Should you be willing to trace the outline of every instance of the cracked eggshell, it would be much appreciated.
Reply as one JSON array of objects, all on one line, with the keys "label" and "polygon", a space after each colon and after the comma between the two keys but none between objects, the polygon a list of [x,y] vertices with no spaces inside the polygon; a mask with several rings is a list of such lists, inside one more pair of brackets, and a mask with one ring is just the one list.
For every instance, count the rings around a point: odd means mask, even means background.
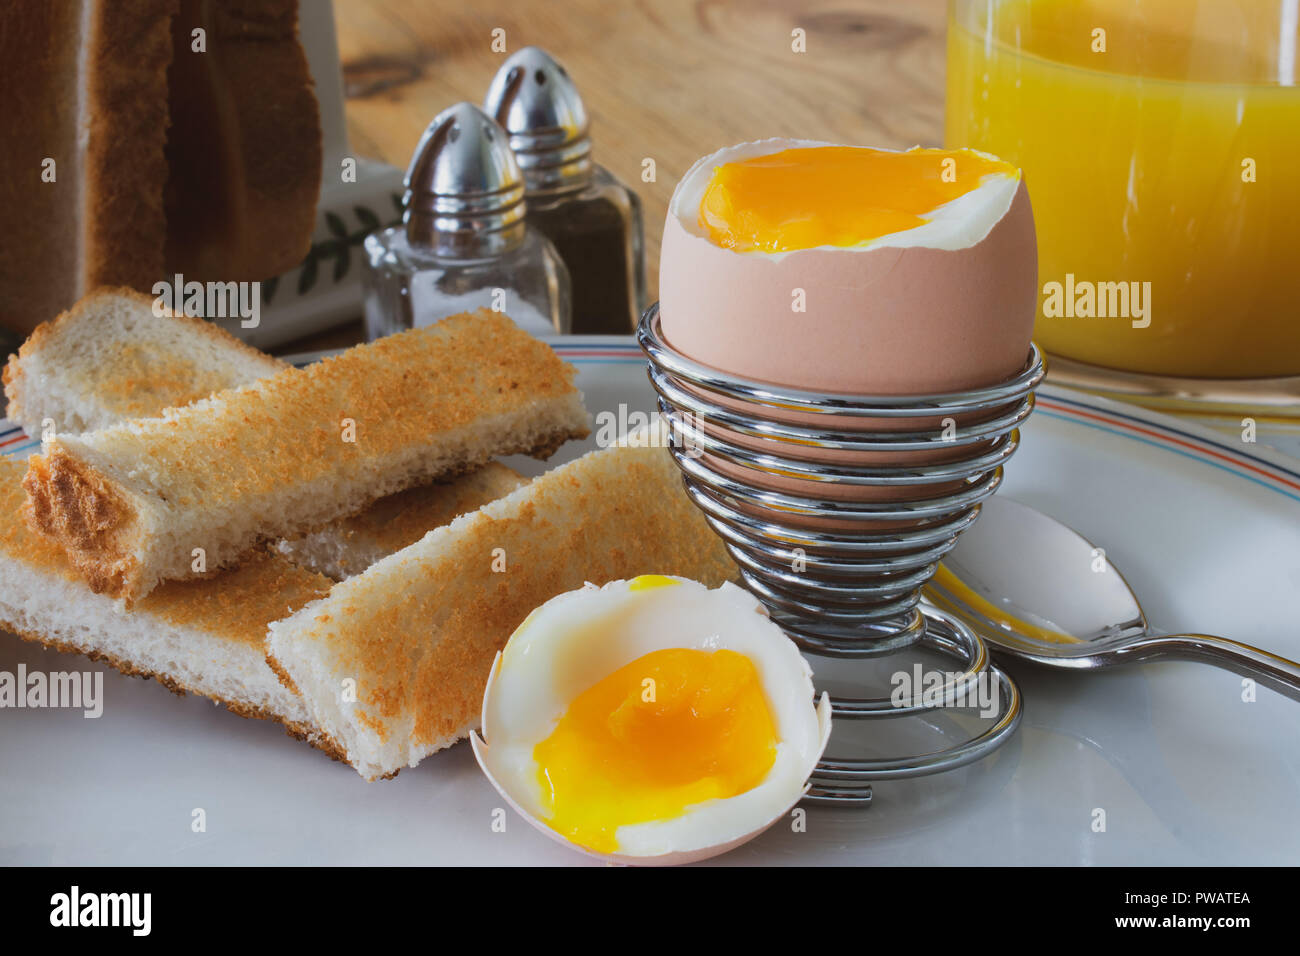
[{"label": "cracked eggshell", "polygon": [[[716,609],[733,618],[730,628],[758,627],[764,631],[762,660],[755,660],[778,719],[792,700],[771,701],[774,674],[766,671],[780,663],[782,685],[809,703],[807,719],[815,724],[803,746],[783,735],[780,744],[794,746],[800,785],[773,802],[774,792],[767,794],[764,811],[752,800],[742,808],[735,802],[754,795],[768,783],[766,779],[751,791],[689,809],[675,820],[636,824],[635,828],[671,826],[709,808],[740,812],[712,813],[711,819],[719,823],[716,842],[691,838],[692,845],[649,854],[596,852],[573,842],[546,824],[537,813],[537,794],[522,792],[516,767],[513,772],[493,749],[494,741],[506,748],[502,701],[498,700],[506,659],[513,657],[510,667],[529,666],[539,669],[532,677],[542,677],[513,698],[531,711],[544,702],[556,677],[556,663],[582,661],[590,668],[592,656],[579,647],[553,641],[538,641],[512,652],[510,644],[532,627],[562,635],[564,628],[606,645],[599,650],[610,658],[600,669],[609,673],[653,649],[696,646],[744,648],[745,642],[730,641],[725,633],[702,635],[699,640],[681,640],[675,629],[648,627],[624,646],[610,650],[607,641],[624,639],[627,635],[581,627],[586,622],[573,612],[575,603],[627,587],[627,581],[610,582],[599,589],[593,585],[555,597],[538,608],[523,622],[494,661],[484,693],[480,732],[469,735],[473,752],[484,774],[515,812],[548,837],[591,858],[617,865],[662,866],[692,863],[725,853],[757,837],[789,813],[808,789],[807,780],[826,747],[831,731],[831,703],[824,693],[815,705],[811,669],[794,644],[770,620],[754,596],[730,583],[712,591],[697,582],[674,577],[684,588],[664,588],[662,592],[680,591],[697,597],[722,594],[733,607]],[[536,715],[549,734],[550,723],[560,715]],[[748,817],[738,832],[723,832]],[[658,836],[661,841],[675,833],[671,830]],[[652,623],[661,619],[647,608]]]},{"label": "cracked eggshell", "polygon": [[[673,347],[699,362],[740,376],[811,390],[857,394],[924,394],[991,385],[1016,375],[1025,363],[1037,307],[1037,259],[1032,211],[1023,175],[986,190],[988,182],[945,206],[944,225],[930,230],[932,223],[854,248],[822,247],[780,254],[759,251],[737,252],[713,244],[698,225],[699,203],[714,167],[726,162],[798,147],[833,145],[814,141],[771,139],[721,149],[695,163],[676,187],[664,227],[660,272],[660,304],[664,337]],[[804,289],[807,312],[792,312],[794,289]]]}]

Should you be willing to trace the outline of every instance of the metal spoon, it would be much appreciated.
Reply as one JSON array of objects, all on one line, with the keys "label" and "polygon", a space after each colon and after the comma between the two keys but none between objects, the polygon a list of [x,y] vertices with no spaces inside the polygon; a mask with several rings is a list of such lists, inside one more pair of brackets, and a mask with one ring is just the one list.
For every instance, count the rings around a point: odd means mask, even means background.
[{"label": "metal spoon", "polygon": [[1049,666],[1087,670],[1123,663],[1164,659],[1198,660],[1230,670],[1300,701],[1300,664],[1228,638],[1199,634],[1153,635],[1134,593],[1103,552],[1068,527],[1029,506],[998,495],[984,502],[979,519],[960,537],[925,590],[926,600],[955,614],[987,640],[995,652]]}]

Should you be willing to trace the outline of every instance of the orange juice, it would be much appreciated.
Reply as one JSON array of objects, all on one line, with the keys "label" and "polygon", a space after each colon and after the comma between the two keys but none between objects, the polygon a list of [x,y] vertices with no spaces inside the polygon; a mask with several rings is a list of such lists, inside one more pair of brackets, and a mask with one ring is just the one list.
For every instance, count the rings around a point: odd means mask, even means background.
[{"label": "orange juice", "polygon": [[1252,378],[1300,374],[1300,88],[1297,84],[1297,0],[956,0],[949,9],[946,146],[983,149],[1024,168],[1038,229],[1040,301],[1035,337],[1049,352],[1120,370],[1195,377]]}]

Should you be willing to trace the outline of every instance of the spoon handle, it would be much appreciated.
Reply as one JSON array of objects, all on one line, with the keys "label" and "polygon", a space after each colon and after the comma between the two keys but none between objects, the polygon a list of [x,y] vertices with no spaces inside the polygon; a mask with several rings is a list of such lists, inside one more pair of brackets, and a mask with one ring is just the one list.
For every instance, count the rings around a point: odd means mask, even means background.
[{"label": "spoon handle", "polygon": [[1240,675],[1254,679],[1259,683],[1300,702],[1300,664],[1253,646],[1222,637],[1200,634],[1180,634],[1155,637],[1148,646],[1162,655],[1201,661],[1230,670]]}]

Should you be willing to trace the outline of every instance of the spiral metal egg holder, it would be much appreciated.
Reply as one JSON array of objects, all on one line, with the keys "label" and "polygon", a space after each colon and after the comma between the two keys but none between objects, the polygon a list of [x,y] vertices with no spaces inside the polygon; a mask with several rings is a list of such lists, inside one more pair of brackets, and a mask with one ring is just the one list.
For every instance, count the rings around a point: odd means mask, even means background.
[{"label": "spiral metal egg holder", "polygon": [[[969,700],[979,680],[997,681],[999,712],[978,736],[937,752],[882,760],[827,756],[818,764],[806,800],[841,805],[865,805],[871,798],[871,781],[918,776],[957,768],[989,754],[1013,734],[1021,715],[1020,694],[1011,678],[991,662],[984,640],[951,615],[921,603],[921,590],[960,533],[977,519],[981,504],[1002,482],[1002,467],[1020,445],[1018,427],[1030,414],[1045,365],[1035,345],[1019,375],[996,386],[928,396],[830,396],[751,381],[698,364],[672,348],[663,338],[657,303],[641,317],[637,340],[649,359],[649,376],[672,436],[671,450],[690,496],[736,560],[745,585],[764,604],[770,616],[806,653],[820,657],[861,660],[923,647],[956,659],[961,667],[924,697],[898,707],[888,698],[832,698],[833,717],[842,721],[916,716],[952,700]],[[831,497],[807,497],[771,490],[773,478],[898,489],[941,485],[948,490],[937,495],[865,502]],[[937,464],[847,465],[809,459],[808,449],[848,452],[918,452],[969,448],[969,454]],[[836,428],[845,418],[940,421],[940,427],[878,431]],[[828,427],[789,424],[791,413],[825,417]],[[732,441],[720,431],[762,441],[760,451]],[[810,526],[810,519],[833,519],[835,530]],[[736,475],[766,476],[768,488]]]}]

